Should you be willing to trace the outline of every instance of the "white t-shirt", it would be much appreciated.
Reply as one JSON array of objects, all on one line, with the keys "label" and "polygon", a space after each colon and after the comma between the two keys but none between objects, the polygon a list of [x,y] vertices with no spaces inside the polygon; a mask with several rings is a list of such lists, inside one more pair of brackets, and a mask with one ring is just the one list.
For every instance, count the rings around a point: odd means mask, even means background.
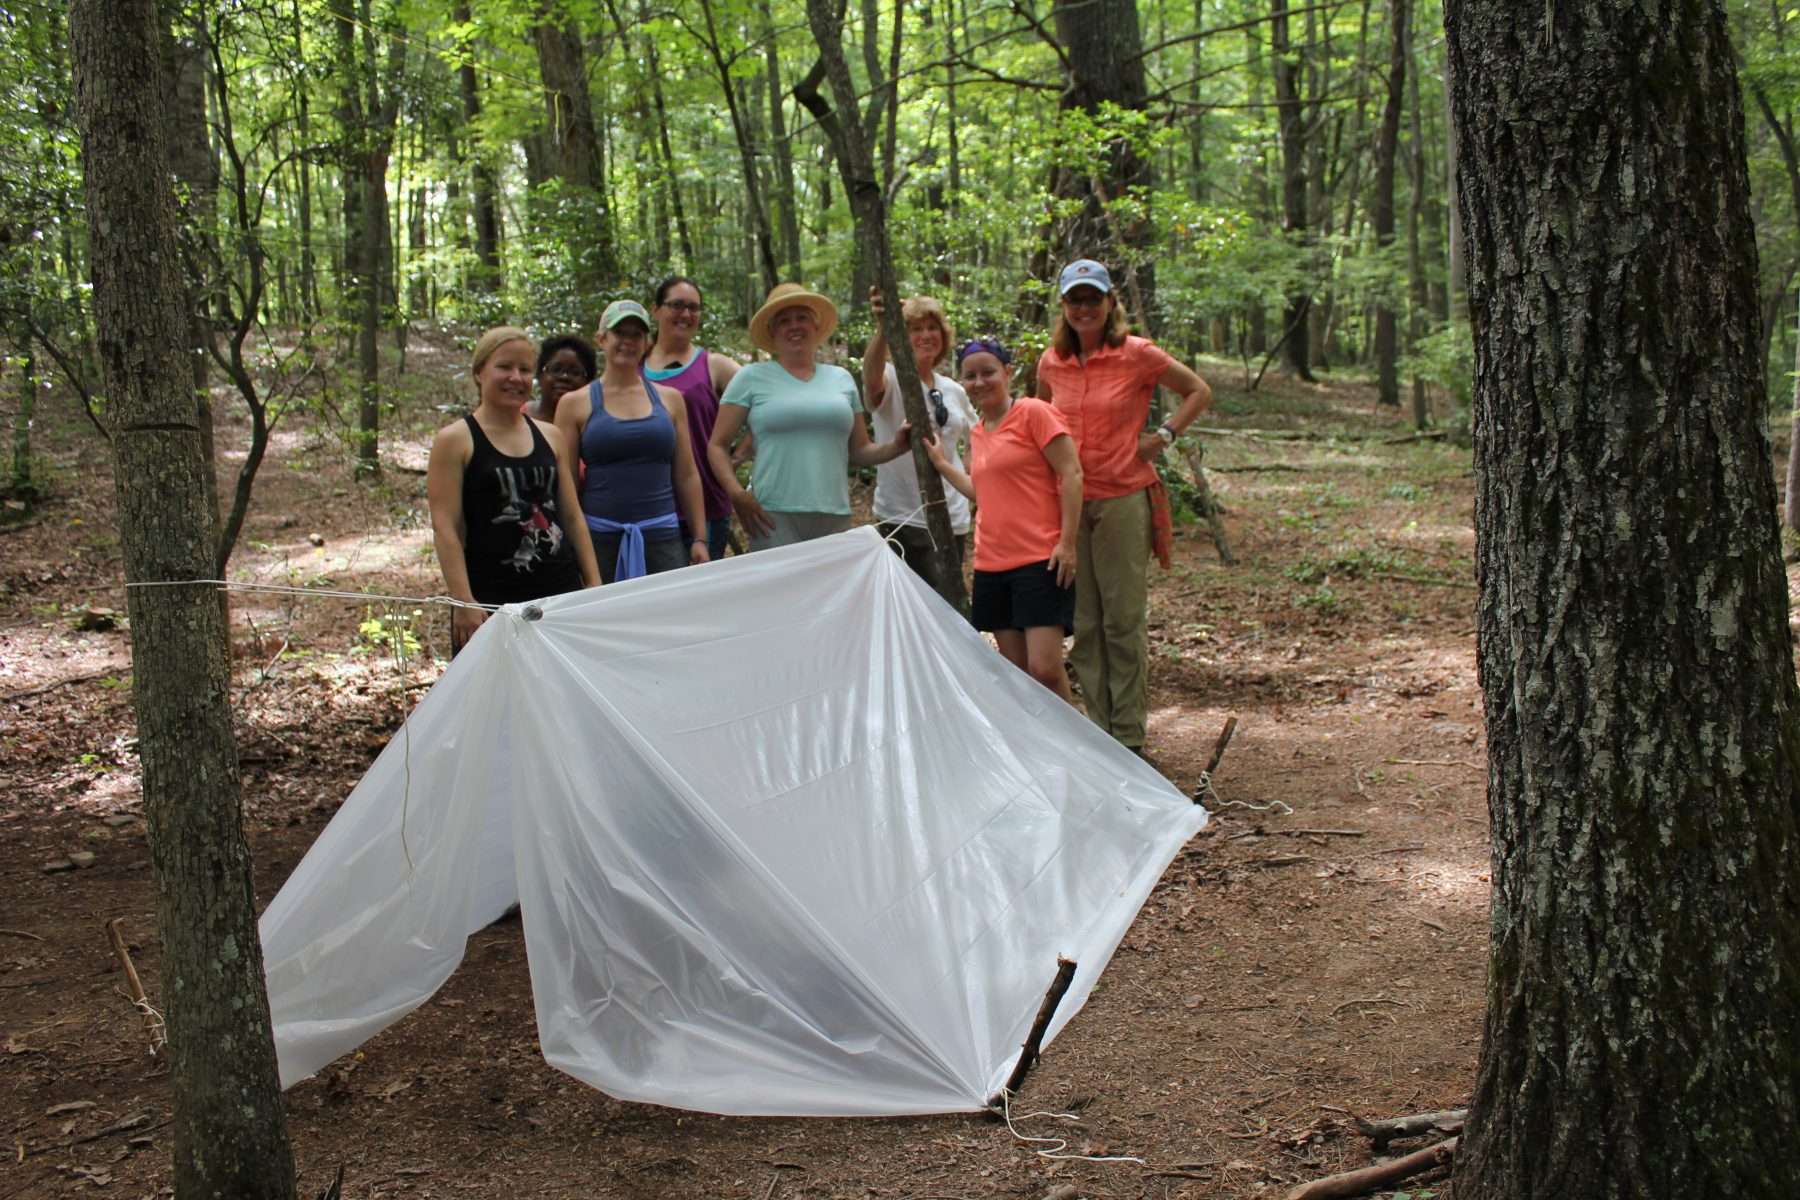
[{"label": "white t-shirt", "polygon": [[[878,466],[873,509],[877,521],[923,528],[927,524],[917,475],[911,452]],[[967,441],[975,416],[962,385],[940,373],[933,373],[933,386],[942,392],[949,417],[948,424],[938,431],[929,398],[926,403],[928,420],[944,446],[948,460],[959,469],[966,470],[959,446]],[[896,370],[891,360],[885,367],[886,388],[881,405],[870,412],[876,441],[891,441],[905,419],[905,402],[900,393]],[[945,480],[943,487],[953,532],[960,535],[970,531],[970,506],[966,498]]]}]

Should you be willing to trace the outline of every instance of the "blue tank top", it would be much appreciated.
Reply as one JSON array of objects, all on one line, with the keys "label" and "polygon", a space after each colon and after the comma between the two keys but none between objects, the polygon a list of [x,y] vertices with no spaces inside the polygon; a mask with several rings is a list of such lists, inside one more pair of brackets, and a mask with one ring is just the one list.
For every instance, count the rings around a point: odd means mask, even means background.
[{"label": "blue tank top", "polygon": [[[580,439],[580,454],[587,469],[581,493],[581,505],[586,515],[621,523],[638,523],[676,512],[673,484],[675,432],[671,417],[649,383],[644,383],[651,410],[647,417],[620,420],[606,411],[599,379],[588,385],[592,412]],[[660,541],[680,537],[679,525],[645,530],[646,541]]]}]

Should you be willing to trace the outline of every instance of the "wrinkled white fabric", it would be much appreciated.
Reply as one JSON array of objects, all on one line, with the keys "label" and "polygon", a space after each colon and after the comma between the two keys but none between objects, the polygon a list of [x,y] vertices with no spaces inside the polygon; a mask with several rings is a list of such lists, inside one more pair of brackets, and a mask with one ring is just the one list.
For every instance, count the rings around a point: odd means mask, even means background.
[{"label": "wrinkled white fabric", "polygon": [[979,1109],[1006,1079],[1061,954],[1080,963],[1050,1036],[1075,1014],[1166,865],[1205,820],[1203,809],[996,653],[866,528],[808,543],[580,592],[500,611],[485,623],[370,770],[265,913],[261,925],[283,1086],[308,1076],[426,1001],[462,960],[466,938],[520,901],[542,1048],[548,1062],[615,1097],[720,1113],[780,1115],[894,1115]]}]

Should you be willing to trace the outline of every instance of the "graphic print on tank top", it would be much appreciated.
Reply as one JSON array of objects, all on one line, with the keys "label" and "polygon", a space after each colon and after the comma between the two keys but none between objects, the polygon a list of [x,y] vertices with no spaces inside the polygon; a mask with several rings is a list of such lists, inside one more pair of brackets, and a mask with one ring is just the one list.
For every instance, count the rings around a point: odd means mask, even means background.
[{"label": "graphic print on tank top", "polygon": [[542,563],[556,557],[562,545],[563,533],[555,518],[555,491],[557,475],[555,466],[499,466],[493,468],[494,486],[501,502],[500,510],[490,523],[497,528],[515,524],[520,532],[517,547],[505,564],[521,574],[531,573]]}]

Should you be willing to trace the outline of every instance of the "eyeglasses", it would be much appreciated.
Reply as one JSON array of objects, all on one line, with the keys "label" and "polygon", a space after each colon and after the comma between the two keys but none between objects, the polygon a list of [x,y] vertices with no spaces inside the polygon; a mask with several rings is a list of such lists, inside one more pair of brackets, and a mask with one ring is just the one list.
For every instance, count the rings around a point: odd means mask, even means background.
[{"label": "eyeglasses", "polygon": [[931,403],[933,416],[940,430],[946,428],[949,418],[949,412],[942,391],[934,387],[926,393]]},{"label": "eyeglasses", "polygon": [[662,306],[679,312],[696,313],[701,312],[701,303],[683,300],[665,300]]},{"label": "eyeglasses", "polygon": [[591,376],[583,364],[548,364],[541,374],[551,377],[565,379],[586,379]]},{"label": "eyeglasses", "polygon": [[1097,291],[1088,291],[1081,288],[1061,296],[1062,303],[1072,306],[1085,307],[1096,307],[1104,304],[1106,298],[1105,294]]}]

